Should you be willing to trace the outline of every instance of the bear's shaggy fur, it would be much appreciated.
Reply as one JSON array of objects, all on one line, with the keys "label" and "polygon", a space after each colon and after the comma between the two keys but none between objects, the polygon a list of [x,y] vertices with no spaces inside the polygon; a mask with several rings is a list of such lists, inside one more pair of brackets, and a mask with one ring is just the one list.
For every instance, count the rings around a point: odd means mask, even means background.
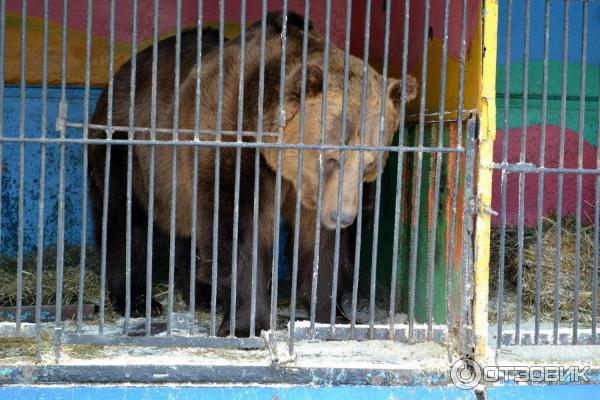
[{"label": "bear's shaggy fur", "polygon": [[[237,149],[230,144],[239,140],[249,145],[258,140],[254,136],[216,135],[211,131],[238,132],[238,100],[243,99],[242,131],[280,132],[280,142],[292,144],[300,143],[303,35],[307,34],[308,46],[303,140],[306,145],[341,144],[344,62],[344,53],[334,46],[330,46],[327,82],[327,92],[323,93],[325,40],[311,27],[304,33],[304,19],[289,13],[286,41],[285,115],[279,110],[280,86],[282,15],[274,12],[267,17],[264,69],[264,95],[262,107],[259,103],[261,32],[261,21],[248,28],[245,45],[245,69],[240,71],[240,37],[227,41],[222,52],[223,69],[221,81],[219,48],[207,51],[202,62],[200,140],[207,143],[200,147],[198,168],[194,170],[194,146],[155,146],[154,230],[161,235],[168,234],[171,226],[171,192],[176,191],[175,226],[178,241],[175,251],[181,255],[176,274],[186,287],[189,276],[189,239],[193,222],[196,228],[197,282],[207,284],[211,282],[213,259],[217,258],[218,292],[226,310],[218,335],[230,335],[229,304],[232,268],[232,240],[234,210],[239,214],[237,262],[235,336],[250,334],[250,314],[255,311],[255,334],[269,327],[269,291],[275,223],[278,152],[281,156],[280,219],[293,232],[295,224],[300,224],[298,263],[298,296],[301,304],[309,307],[314,277],[316,284],[316,321],[327,322],[337,299],[332,299],[336,221],[341,223],[338,295],[352,269],[354,241],[348,228],[353,223],[358,209],[358,190],[360,181],[371,182],[376,178],[378,151],[364,151],[364,176],[359,176],[360,155],[358,150],[345,150],[344,173],[340,179],[340,150],[334,149],[322,150],[322,165],[318,149],[303,150],[302,185],[298,188],[298,150],[267,147]],[[361,130],[365,146],[380,145],[388,145],[399,122],[401,81],[390,78],[382,97],[382,76],[368,67],[364,130],[360,120],[364,61],[350,56],[349,65],[345,145],[361,146]],[[118,305],[122,298],[124,269],[124,222],[113,221],[124,218],[125,197],[123,155],[118,155],[119,165],[112,160],[108,235],[113,241],[108,243],[109,259],[107,265],[111,292]],[[152,147],[137,144],[134,148],[134,170],[133,191],[135,214],[141,222],[149,199],[149,176]],[[178,128],[193,129],[195,120],[196,70],[192,62],[182,63]],[[133,299],[140,297],[145,279],[146,226],[132,229],[132,256],[140,252],[144,257],[132,259]],[[174,113],[171,77],[164,69],[158,82],[167,82],[167,89],[159,85],[157,123],[158,128],[173,128]],[[150,126],[150,74],[138,79],[135,116],[137,126]],[[94,204],[101,209],[103,186],[104,151],[98,146],[90,160],[90,171],[95,192]],[[115,96],[115,110],[120,109],[119,118],[113,117],[113,125],[127,125],[128,100]],[[255,162],[259,167],[258,215],[254,216]],[[240,197],[237,209],[234,202],[237,156],[240,162],[239,177]],[[407,102],[416,96],[416,81],[411,76],[407,81]],[[313,275],[316,229],[319,229],[318,275]],[[197,208],[191,208],[194,171],[198,177]],[[105,121],[106,108],[101,102],[94,118],[95,124]],[[318,189],[322,166],[321,219],[317,221]],[[381,97],[385,100],[385,132],[380,132]],[[301,220],[295,222],[296,194],[300,192]],[[338,211],[338,181],[343,182],[341,207]],[[172,133],[158,133],[157,140],[173,140]],[[292,264],[293,239],[287,249],[288,266]],[[269,143],[277,142],[277,137],[265,135],[260,140]],[[215,204],[218,208],[218,227],[213,227]],[[253,224],[255,217],[258,222],[255,250]],[[173,180],[173,154],[176,158],[177,179]],[[143,131],[135,137],[148,140],[151,134]],[[252,280],[256,282],[255,301],[252,305]],[[129,85],[124,79],[120,91],[128,93]],[[178,141],[192,140],[189,136],[179,135]],[[243,97],[239,92],[241,75],[243,79]],[[326,93],[327,108],[323,111],[323,97]],[[222,91],[222,104],[218,103],[218,91]],[[226,142],[217,148],[216,141]],[[95,212],[96,226],[100,220]]]}]

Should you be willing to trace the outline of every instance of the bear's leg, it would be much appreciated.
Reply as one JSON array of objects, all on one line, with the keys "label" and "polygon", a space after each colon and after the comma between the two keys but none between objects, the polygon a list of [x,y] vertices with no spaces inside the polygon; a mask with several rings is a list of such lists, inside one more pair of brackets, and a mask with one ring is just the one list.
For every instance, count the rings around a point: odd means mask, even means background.
[{"label": "bear's leg", "polygon": [[[107,283],[115,311],[123,315],[125,313],[126,293],[126,206],[118,210],[113,207],[108,212],[114,216],[108,220],[107,245]],[[130,253],[131,261],[131,317],[137,317],[146,316],[146,300],[147,244],[147,215],[139,207],[135,199],[132,203],[131,228],[131,249]],[[162,311],[162,305],[152,298],[151,307],[151,316],[158,316]],[[156,268],[156,259],[154,259],[152,267],[154,272]]]},{"label": "bear's leg", "polygon": [[[113,309],[121,315],[125,315],[126,288],[126,174],[122,173],[126,148],[122,146],[112,146],[111,173],[109,185],[109,191],[106,240],[106,273],[108,293]],[[145,315],[146,246],[147,216],[134,199],[132,203],[131,228],[131,316],[137,316]],[[90,146],[91,173],[90,192],[94,233],[94,237],[98,251],[102,252],[102,220],[104,196],[104,162],[106,151],[105,146]],[[152,300],[152,315],[158,315],[162,311],[159,303]]]},{"label": "bear's leg", "polygon": [[210,306],[211,289],[210,285],[202,281],[198,275],[198,271],[210,270],[211,265],[206,266],[198,256],[198,249],[196,249],[195,262],[196,276],[195,283],[191,282],[191,245],[190,238],[177,237],[176,242],[176,269],[175,274],[177,287],[181,292],[183,299],[188,306],[190,305],[190,293],[191,285],[195,284],[195,307],[206,308]]},{"label": "bear's leg", "polygon": [[[252,241],[251,235],[238,245],[238,258],[236,304],[236,317],[235,336],[240,337],[248,337],[250,334],[250,325],[252,298]],[[255,302],[255,335],[259,335],[262,330],[269,330],[270,305],[268,293],[268,286],[270,278],[270,258],[271,251],[259,244],[257,259]],[[230,332],[230,291],[228,291],[224,298],[224,317],[218,331],[218,336],[227,336]]]},{"label": "bear's leg", "polygon": [[177,289],[181,292],[184,302],[189,305],[190,295],[190,270],[191,252],[190,240],[191,239],[177,236],[175,244],[175,284]]},{"label": "bear's leg", "polygon": [[[107,216],[106,249],[106,272],[108,293],[112,306],[117,313],[124,314],[125,308],[125,208],[125,183],[121,173],[117,174],[111,171],[109,186],[109,192]],[[102,229],[104,197],[104,178],[106,151],[106,146],[89,146],[90,169],[89,174],[91,179],[89,188],[92,208],[92,217],[94,232],[94,238],[97,251],[102,252],[103,229]],[[123,151],[119,146],[113,146],[112,153],[111,170],[117,167],[122,167]]]},{"label": "bear's leg", "polygon": [[[335,230],[320,229],[320,244],[316,298],[316,305],[315,314],[316,322],[323,323],[329,323],[331,314],[335,251]],[[298,268],[298,292],[301,301],[310,313],[312,290],[314,237],[301,238],[300,251],[301,256]],[[340,233],[340,241],[337,288],[336,301],[340,298],[346,279],[349,262],[348,251],[348,234],[343,229]],[[345,323],[345,318],[340,318],[340,313],[336,309],[336,321]]]}]

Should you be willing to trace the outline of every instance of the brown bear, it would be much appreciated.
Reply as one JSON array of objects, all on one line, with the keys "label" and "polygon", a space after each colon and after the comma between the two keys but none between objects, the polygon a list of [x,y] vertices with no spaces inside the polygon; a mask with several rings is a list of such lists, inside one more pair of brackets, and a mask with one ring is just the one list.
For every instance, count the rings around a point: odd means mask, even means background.
[{"label": "brown bear", "polygon": [[[354,222],[358,209],[359,181],[371,182],[376,178],[378,151],[364,151],[364,174],[359,176],[359,150],[345,151],[342,204],[338,211],[338,185],[340,169],[340,152],[335,149],[323,150],[321,219],[317,225],[318,182],[320,175],[320,150],[303,149],[301,200],[301,221],[295,221],[299,149],[282,149],[280,213],[281,220],[292,232],[296,223],[300,225],[298,276],[298,295],[301,304],[309,306],[312,288],[314,250],[319,252],[315,315],[317,322],[328,322],[332,305],[332,289],[334,266],[335,229],[339,218],[341,225],[339,280],[341,286],[352,269],[352,242],[349,227]],[[214,256],[218,261],[218,291],[226,311],[218,332],[222,336],[230,334],[229,302],[231,284],[232,240],[236,163],[235,135],[216,136],[214,132],[219,128],[217,117],[221,108],[221,132],[236,131],[240,76],[240,37],[227,41],[223,49],[222,104],[218,104],[219,68],[219,50],[208,52],[203,59],[201,77],[201,128],[198,174],[198,199],[195,224],[197,232],[197,278],[200,283],[210,284]],[[245,147],[240,151],[240,190],[237,263],[235,336],[247,336],[251,330],[254,198],[255,160],[259,163],[258,248],[256,253],[255,334],[269,327],[269,289],[275,224],[277,148],[262,146],[257,161],[255,148]],[[304,19],[296,14],[289,14],[287,23],[286,72],[285,89],[280,87],[282,15],[274,12],[267,17],[264,69],[264,90],[262,131],[279,132],[279,90],[285,90],[285,114],[282,143],[299,144],[300,110]],[[177,237],[183,240],[191,236],[192,208],[193,146],[178,146],[176,152],[177,181],[172,180],[173,146],[155,146],[154,226],[157,231],[168,233],[171,226],[171,193],[176,190],[175,226]],[[320,144],[324,69],[324,38],[308,25],[308,52],[306,70],[306,94],[304,124],[304,142],[308,145]],[[261,21],[248,28],[246,35],[243,106],[243,131],[258,131],[261,33]],[[329,54],[326,119],[323,143],[341,145],[344,52],[331,45]],[[350,56],[345,145],[360,145],[363,60]],[[382,77],[373,68],[368,69],[364,141],[367,146],[378,146]],[[194,129],[196,72],[193,66],[181,70],[179,128]],[[134,149],[135,176],[133,190],[136,204],[148,205],[150,146],[136,145]],[[384,145],[388,145],[399,122],[401,81],[389,78],[386,90]],[[174,109],[172,95],[163,96],[162,88],[158,97],[157,127],[173,128]],[[136,125],[149,126],[150,108],[136,106]],[[217,252],[213,254],[213,219],[215,194],[218,194]],[[122,258],[106,267],[122,278],[125,263]],[[410,76],[407,81],[407,102],[416,96],[416,81]],[[255,136],[244,136],[240,139],[248,145],[257,141]],[[157,134],[158,140],[173,140],[173,134]],[[291,266],[293,243],[288,243],[287,258]],[[320,247],[315,249],[316,225],[320,231]],[[263,136],[263,142],[274,143],[278,138]],[[123,239],[124,232],[117,233],[109,225],[108,230]],[[147,140],[151,134],[143,132],[137,136]],[[215,176],[219,178],[218,192],[215,192]],[[146,81],[147,87],[135,89],[149,91],[150,81]],[[179,136],[178,141],[189,141],[189,137]],[[227,143],[216,148],[216,140]],[[127,109],[125,101],[118,108]]]}]

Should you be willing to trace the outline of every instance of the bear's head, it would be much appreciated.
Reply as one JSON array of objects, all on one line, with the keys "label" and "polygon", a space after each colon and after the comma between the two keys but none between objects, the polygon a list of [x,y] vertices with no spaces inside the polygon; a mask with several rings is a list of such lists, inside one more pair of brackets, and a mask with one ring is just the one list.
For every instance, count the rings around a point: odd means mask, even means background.
[{"label": "bear's head", "polygon": [[[389,146],[394,132],[398,129],[401,105],[401,80],[388,77],[386,89],[382,87],[383,77],[373,69],[369,68],[366,89],[363,122],[361,116],[363,85],[363,61],[354,57],[350,58],[346,112],[343,112],[344,69],[343,58],[336,54],[328,68],[327,111],[323,113],[323,86],[324,72],[319,59],[309,59],[306,68],[306,87],[304,119],[304,143],[311,146],[319,144],[361,146],[361,131],[364,132],[364,146]],[[321,216],[321,225],[327,229],[335,229],[339,214],[342,229],[352,224],[358,212],[359,181],[371,182],[377,178],[379,151],[366,149],[363,154],[363,172],[360,174],[360,150],[344,150],[341,207],[338,211],[338,195],[340,176],[342,172],[342,155],[339,149],[322,149],[323,184]],[[300,105],[302,86],[302,67],[298,64],[286,79],[286,121],[283,142],[296,144],[301,142],[300,133],[301,118]],[[303,207],[314,210],[317,206],[320,165],[320,151],[315,149],[304,149],[303,154],[301,198]],[[298,179],[298,149],[284,149],[282,153],[282,176],[297,189]],[[417,94],[417,81],[410,74],[406,80],[406,102],[413,100]],[[269,166],[275,170],[277,163],[277,149],[264,149],[263,154]],[[384,130],[381,136],[381,110],[382,90],[384,90],[385,111]],[[326,128],[322,129],[322,117],[324,113]],[[342,127],[345,127],[345,139],[343,143]]]}]

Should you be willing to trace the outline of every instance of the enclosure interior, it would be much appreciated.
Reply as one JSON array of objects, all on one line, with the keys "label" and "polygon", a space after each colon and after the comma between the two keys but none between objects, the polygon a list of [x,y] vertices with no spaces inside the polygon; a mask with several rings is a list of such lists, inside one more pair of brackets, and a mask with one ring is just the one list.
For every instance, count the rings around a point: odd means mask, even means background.
[{"label": "enclosure interior", "polygon": [[497,107],[497,131],[494,145],[493,208],[499,213],[492,217],[490,277],[490,345],[494,347],[535,344],[598,344],[596,331],[598,307],[598,275],[600,192],[600,150],[599,105],[600,49],[598,41],[600,3],[593,1],[534,1],[520,2],[500,1],[499,6],[498,32]]},{"label": "enclosure interior", "polygon": [[[380,179],[366,188],[364,202],[374,204],[373,209],[364,208],[357,249],[360,261],[357,291],[356,330],[324,328],[317,335],[300,324],[294,333],[301,338],[391,338],[398,329],[396,339],[446,341],[449,327],[452,336],[467,324],[469,256],[472,229],[463,222],[471,207],[466,200],[473,189],[473,162],[481,77],[481,1],[454,2],[439,0],[406,2],[402,1],[311,1],[309,13],[316,30],[325,35],[328,18],[331,44],[365,59],[380,72],[386,63],[389,77],[401,78],[403,68],[419,82],[418,98],[406,105],[405,122],[391,145],[399,145],[399,135],[403,135],[405,150],[392,151]],[[101,256],[95,247],[86,179],[84,128],[109,77],[110,63],[115,72],[133,53],[151,45],[155,28],[158,40],[176,33],[178,17],[182,28],[197,25],[199,13],[197,1],[162,2],[155,17],[155,2],[144,0],[117,4],[108,0],[69,5],[67,16],[63,15],[63,1],[2,2],[2,39],[1,134],[0,271],[0,319],[16,322],[16,330],[7,328],[8,336],[33,335],[33,322],[41,322],[45,333],[55,327],[57,285],[62,288],[62,335],[97,336],[100,322],[103,336],[122,337],[124,319],[114,314],[106,303],[105,315],[97,314],[102,298],[107,298],[100,273]],[[167,309],[171,294],[174,315],[152,318],[152,331],[146,331],[146,319],[129,319],[128,335],[211,337],[211,308],[197,309],[192,317],[179,292],[172,292],[165,282],[154,282],[153,293]],[[240,20],[248,24],[261,19],[261,8],[248,5],[244,17],[237,2],[203,2],[202,26],[221,28],[226,39],[240,34]],[[280,255],[278,269],[278,328],[287,330],[290,319],[291,261]],[[293,238],[293,232],[280,229],[280,250]],[[289,0],[288,9],[304,14],[305,2]],[[349,286],[342,306],[347,313],[351,312],[352,290]],[[281,2],[267,1],[264,10],[281,10]],[[298,308],[297,319],[310,318],[309,311]],[[263,342],[235,342],[235,346],[252,347]],[[390,24],[389,41],[385,32],[387,11]],[[60,123],[67,124],[61,139]]]}]

